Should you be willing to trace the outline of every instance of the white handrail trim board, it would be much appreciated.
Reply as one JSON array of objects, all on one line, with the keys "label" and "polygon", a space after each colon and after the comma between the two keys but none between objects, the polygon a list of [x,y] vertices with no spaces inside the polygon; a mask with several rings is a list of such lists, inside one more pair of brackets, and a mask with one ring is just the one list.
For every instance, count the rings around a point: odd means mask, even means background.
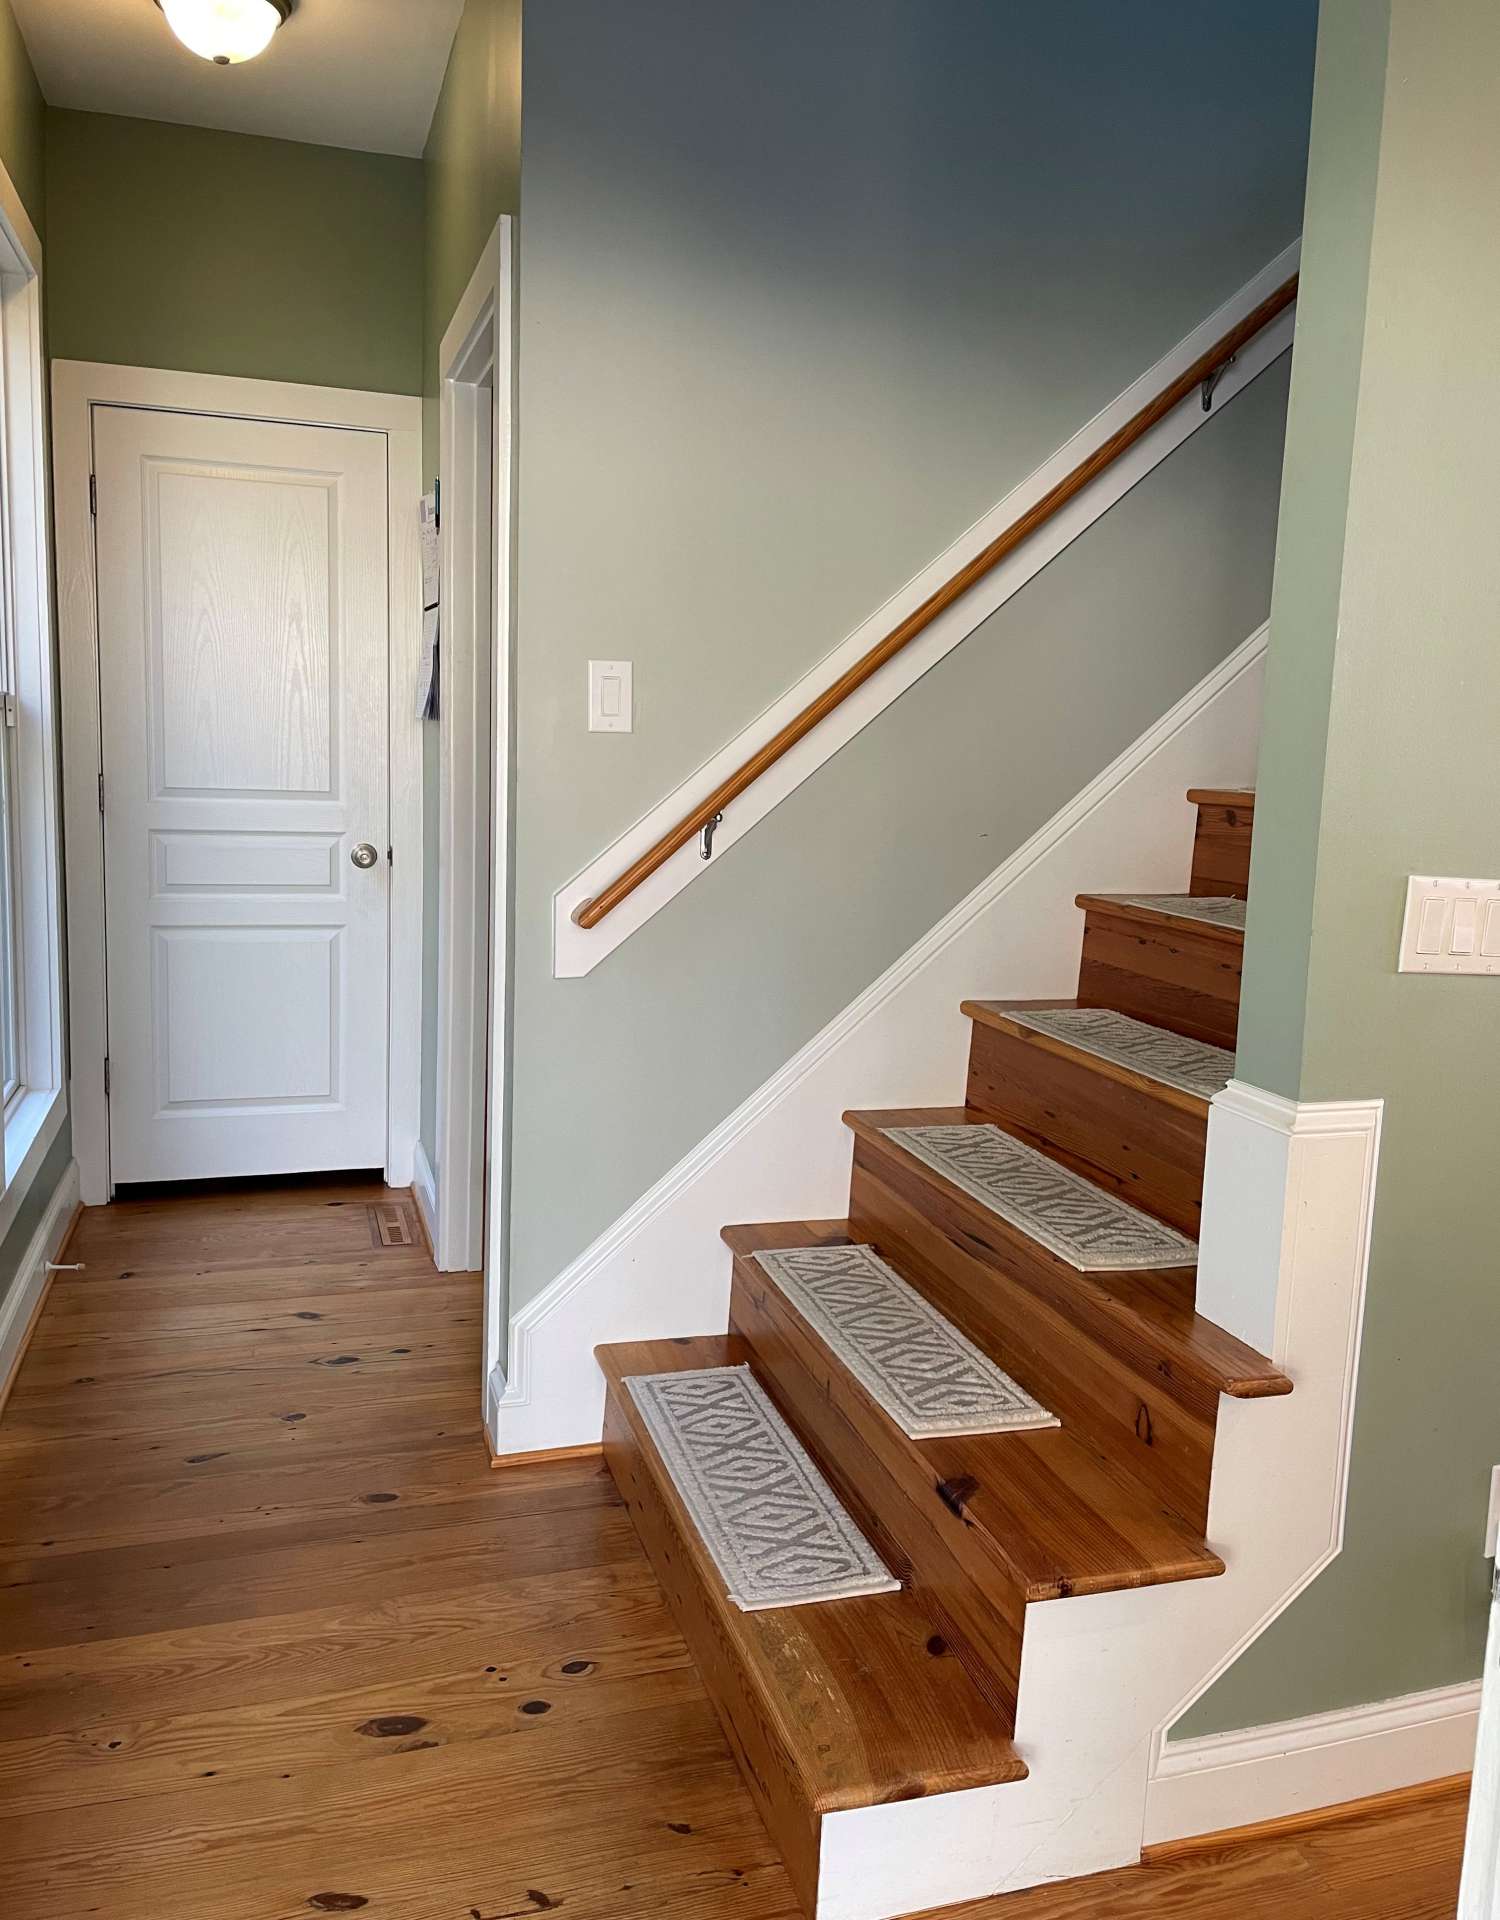
[{"label": "white handrail trim board", "polygon": [[[571,914],[601,891],[862,656],[1299,269],[1300,239],[1290,245],[855,630],[845,641],[554,895],[554,977],[584,976],[704,871],[706,864],[690,841],[591,931],[576,926]],[[1192,395],[782,758],[727,810],[713,842],[715,863],[768,813],[1029,581],[1211,417]],[[1291,348],[1296,306],[1292,306],[1243,348],[1216,388],[1214,413]]]}]

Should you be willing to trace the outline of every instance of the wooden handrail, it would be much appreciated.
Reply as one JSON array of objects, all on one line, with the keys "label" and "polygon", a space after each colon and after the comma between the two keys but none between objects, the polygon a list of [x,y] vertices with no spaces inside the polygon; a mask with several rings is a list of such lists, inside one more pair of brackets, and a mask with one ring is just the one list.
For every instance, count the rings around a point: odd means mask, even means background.
[{"label": "wooden handrail", "polygon": [[1205,382],[1297,298],[1298,277],[1294,274],[1042,497],[829,686],[594,898],[580,904],[571,916],[581,928],[592,929],[880,669],[919,636],[933,622]]}]

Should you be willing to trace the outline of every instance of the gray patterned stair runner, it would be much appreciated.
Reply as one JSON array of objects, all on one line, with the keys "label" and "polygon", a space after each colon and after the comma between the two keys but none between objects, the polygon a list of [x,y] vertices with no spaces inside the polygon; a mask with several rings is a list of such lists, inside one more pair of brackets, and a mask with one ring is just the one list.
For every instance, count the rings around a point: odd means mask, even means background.
[{"label": "gray patterned stair runner", "polygon": [[859,1531],[745,1365],[626,1377],[626,1385],[698,1532],[723,1577],[729,1599],[745,1612],[896,1591],[900,1586]]},{"label": "gray patterned stair runner", "polygon": [[1156,1270],[1196,1266],[1197,1243],[991,1124],[924,1126],[884,1129],[887,1137],[1079,1271]]},{"label": "gray patterned stair runner", "polygon": [[1003,1008],[999,1010],[1007,1020],[1060,1040],[1071,1047],[1132,1070],[1161,1084],[1207,1099],[1223,1089],[1234,1073],[1235,1056],[1231,1051],[1157,1027],[1112,1009],[1064,1007],[1058,1008]]},{"label": "gray patterned stair runner", "polygon": [[1059,1421],[1003,1371],[867,1245],[837,1245],[756,1252],[757,1263],[900,1430],[913,1439],[1054,1427]]}]

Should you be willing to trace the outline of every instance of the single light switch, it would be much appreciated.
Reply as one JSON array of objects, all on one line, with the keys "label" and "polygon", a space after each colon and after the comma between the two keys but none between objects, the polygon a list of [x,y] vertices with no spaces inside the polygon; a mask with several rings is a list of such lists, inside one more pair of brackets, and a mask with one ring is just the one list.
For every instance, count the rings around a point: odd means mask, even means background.
[{"label": "single light switch", "polygon": [[1478,902],[1471,898],[1461,898],[1454,903],[1453,926],[1450,942],[1450,950],[1456,956],[1473,955],[1476,947],[1478,916]]},{"label": "single light switch", "polygon": [[1425,956],[1438,954],[1442,949],[1442,936],[1447,913],[1447,902],[1440,896],[1434,895],[1422,900],[1420,911],[1416,947],[1418,953]]},{"label": "single light switch", "polygon": [[633,724],[633,708],[632,663],[628,661],[589,661],[588,730],[598,732],[631,732]]}]

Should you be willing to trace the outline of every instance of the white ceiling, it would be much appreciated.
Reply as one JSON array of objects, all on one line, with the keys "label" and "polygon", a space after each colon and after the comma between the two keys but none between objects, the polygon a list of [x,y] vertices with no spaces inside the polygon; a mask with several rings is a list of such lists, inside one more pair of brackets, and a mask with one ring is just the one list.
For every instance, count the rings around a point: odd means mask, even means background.
[{"label": "white ceiling", "polygon": [[264,55],[240,65],[220,69],[190,53],[174,38],[154,0],[11,0],[43,92],[53,106],[127,115],[349,148],[417,156],[422,152],[464,0],[301,0]]}]

